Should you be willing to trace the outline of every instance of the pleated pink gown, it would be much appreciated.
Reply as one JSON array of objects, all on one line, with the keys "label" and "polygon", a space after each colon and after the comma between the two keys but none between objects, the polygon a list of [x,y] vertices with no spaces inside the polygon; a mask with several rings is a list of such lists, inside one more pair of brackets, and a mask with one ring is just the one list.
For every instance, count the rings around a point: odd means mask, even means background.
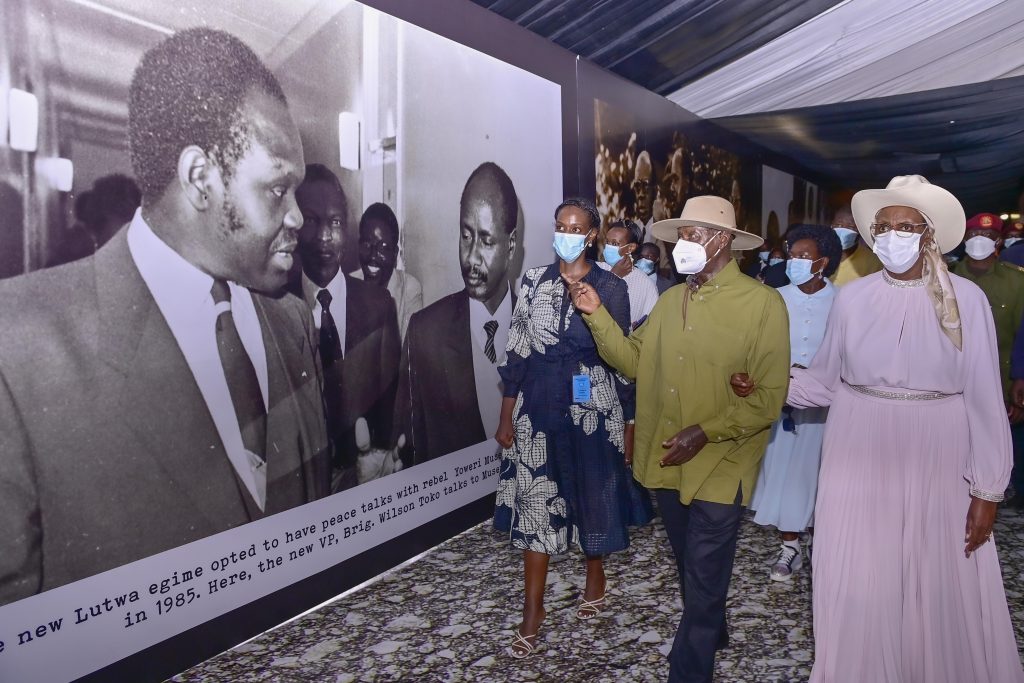
[{"label": "pleated pink gown", "polygon": [[[813,585],[815,656],[812,683],[1019,683],[1024,680],[1002,582],[995,543],[986,543],[968,559],[964,557],[965,526],[971,487],[1002,494],[1012,467],[1011,441],[1001,390],[995,334],[988,302],[977,286],[952,275],[963,325],[963,350],[959,352],[941,331],[925,287],[895,287],[878,272],[842,287],[833,306],[822,345],[809,370],[794,370],[787,402],[796,407],[831,406],[825,431],[816,507]],[[901,401],[865,396],[847,385],[859,385],[892,392],[939,392],[953,396],[936,400]]]}]

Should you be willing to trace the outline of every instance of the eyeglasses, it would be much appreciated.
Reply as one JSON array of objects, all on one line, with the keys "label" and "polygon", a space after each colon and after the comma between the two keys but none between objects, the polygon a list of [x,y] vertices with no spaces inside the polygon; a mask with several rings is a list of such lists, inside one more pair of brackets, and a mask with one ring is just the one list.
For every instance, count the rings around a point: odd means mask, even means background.
[{"label": "eyeglasses", "polygon": [[918,235],[923,234],[928,225],[927,223],[914,223],[904,222],[896,225],[888,223],[874,223],[870,225],[871,234],[876,237],[887,233],[894,230],[899,237],[905,237],[909,238],[913,235]]}]

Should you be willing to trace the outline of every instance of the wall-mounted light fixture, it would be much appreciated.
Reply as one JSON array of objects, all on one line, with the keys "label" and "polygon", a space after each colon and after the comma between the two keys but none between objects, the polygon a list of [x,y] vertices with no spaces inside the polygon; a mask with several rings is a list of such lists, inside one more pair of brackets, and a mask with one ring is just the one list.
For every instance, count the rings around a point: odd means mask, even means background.
[{"label": "wall-mounted light fixture", "polygon": [[16,150],[28,152],[36,152],[38,141],[39,115],[38,100],[34,94],[18,89],[11,89],[8,94],[9,138],[10,147]]},{"label": "wall-mounted light fixture", "polygon": [[355,171],[360,170],[360,123],[358,117],[352,112],[340,112],[338,118],[339,164],[344,169]]},{"label": "wall-mounted light fixture", "polygon": [[36,172],[45,178],[53,189],[62,192],[70,192],[73,186],[74,171],[72,161],[65,158],[44,157],[36,159],[35,164]]}]

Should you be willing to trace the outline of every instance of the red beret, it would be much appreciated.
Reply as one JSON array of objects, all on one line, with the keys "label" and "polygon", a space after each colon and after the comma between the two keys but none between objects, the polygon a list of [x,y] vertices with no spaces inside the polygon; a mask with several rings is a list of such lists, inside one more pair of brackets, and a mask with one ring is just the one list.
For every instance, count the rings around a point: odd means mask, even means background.
[{"label": "red beret", "polygon": [[1002,231],[1002,219],[997,215],[989,213],[980,213],[970,218],[966,224],[966,230],[991,230]]}]

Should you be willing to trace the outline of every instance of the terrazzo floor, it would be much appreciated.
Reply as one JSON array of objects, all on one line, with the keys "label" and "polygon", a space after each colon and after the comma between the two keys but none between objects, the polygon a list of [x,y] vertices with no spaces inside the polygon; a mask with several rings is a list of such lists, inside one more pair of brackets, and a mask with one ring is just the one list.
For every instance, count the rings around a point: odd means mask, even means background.
[{"label": "terrazzo floor", "polygon": [[[547,615],[537,653],[525,660],[514,660],[505,652],[518,622],[523,587],[521,557],[485,523],[439,546],[419,560],[319,610],[220,655],[171,679],[176,682],[276,681],[285,683],[482,682],[558,681],[594,683],[664,681],[667,676],[666,656],[681,609],[675,573],[664,531],[657,522],[634,532],[632,549],[608,560],[609,610],[589,623],[576,620],[575,609],[583,584],[583,561],[577,554],[552,563],[547,587]],[[809,572],[801,571],[789,585],[767,580],[768,566],[777,552],[776,536],[747,519],[743,521],[728,604],[731,647],[717,655],[716,682],[806,681],[813,655]],[[1024,643],[1024,516],[1013,509],[1002,510],[995,529],[1018,643]]]}]

